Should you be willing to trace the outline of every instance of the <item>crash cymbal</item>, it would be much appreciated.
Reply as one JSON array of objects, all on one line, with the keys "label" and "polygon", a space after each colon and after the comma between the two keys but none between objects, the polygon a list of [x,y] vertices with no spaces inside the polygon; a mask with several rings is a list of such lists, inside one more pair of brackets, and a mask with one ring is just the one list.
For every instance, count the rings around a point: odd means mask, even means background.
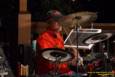
[{"label": "crash cymbal", "polygon": [[70,16],[74,19],[75,19],[80,23],[91,22],[96,20],[97,18],[97,13],[93,12],[89,12],[85,11],[87,12],[81,12],[75,13],[68,15]]},{"label": "crash cymbal", "polygon": [[[63,17],[60,19],[59,20],[59,21],[63,26],[70,27],[70,28],[77,25],[79,22],[79,24],[84,24],[95,21],[97,18],[97,13],[93,12],[75,12],[77,13],[73,13]],[[81,25],[83,26],[85,25]]]}]

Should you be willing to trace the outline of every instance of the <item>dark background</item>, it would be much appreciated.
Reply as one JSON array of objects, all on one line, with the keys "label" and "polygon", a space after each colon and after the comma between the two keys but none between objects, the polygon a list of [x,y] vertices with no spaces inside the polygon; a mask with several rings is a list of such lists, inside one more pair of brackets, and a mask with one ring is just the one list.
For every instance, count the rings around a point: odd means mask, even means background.
[{"label": "dark background", "polygon": [[[63,13],[65,15],[76,12],[83,11],[90,11],[97,12],[98,14],[98,20],[97,18],[96,22],[114,23],[115,21],[115,8],[114,10],[115,5],[115,1],[113,0],[80,0],[73,2],[70,0],[28,0],[28,11],[31,12],[32,16],[32,21],[41,21],[45,20],[47,11],[51,10],[52,9],[57,9]],[[8,58],[11,66],[15,73],[16,73],[16,64],[18,59],[17,56],[17,42],[18,36],[17,38],[18,26],[18,17],[19,11],[18,7],[19,3],[18,0],[0,0],[0,44],[3,43],[4,43],[5,47],[5,51]]]},{"label": "dark background", "polygon": [[18,61],[17,55],[18,57],[17,52],[17,35],[18,37],[17,32],[18,30],[17,29],[18,25],[17,27],[18,22],[17,24],[18,20],[17,22],[18,18],[17,20],[18,12],[18,0],[0,0],[0,21],[1,19],[0,24],[1,22],[0,29],[0,45],[2,45],[4,50],[4,52],[6,56],[10,66],[11,66],[12,69],[15,75],[16,75],[17,71],[16,66],[17,68],[17,59]]},{"label": "dark background", "polygon": [[33,20],[41,20],[46,17],[46,12],[49,10],[53,9],[57,9],[61,11],[62,13],[66,15],[67,14],[74,13],[72,12],[85,11],[91,11],[98,12],[98,17],[97,22],[114,22],[115,20],[115,14],[114,16],[115,12],[114,8],[115,6],[115,1],[113,0],[77,0],[74,2],[71,1],[73,0],[43,0],[45,1],[41,0],[29,0],[29,10],[32,14],[33,16]]}]

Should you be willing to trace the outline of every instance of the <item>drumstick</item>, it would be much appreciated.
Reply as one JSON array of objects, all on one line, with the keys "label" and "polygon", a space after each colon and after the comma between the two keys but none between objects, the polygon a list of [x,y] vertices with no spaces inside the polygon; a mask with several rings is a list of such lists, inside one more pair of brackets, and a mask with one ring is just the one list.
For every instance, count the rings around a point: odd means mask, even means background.
[{"label": "drumstick", "polygon": [[[73,54],[75,55],[75,59],[79,60],[78,59],[79,54],[77,49],[72,47],[72,50],[75,52]],[[66,34],[68,33],[65,28],[63,29]],[[72,43],[71,39],[67,39],[70,41],[70,45],[72,45]],[[82,64],[83,66],[83,62],[79,62]]]}]

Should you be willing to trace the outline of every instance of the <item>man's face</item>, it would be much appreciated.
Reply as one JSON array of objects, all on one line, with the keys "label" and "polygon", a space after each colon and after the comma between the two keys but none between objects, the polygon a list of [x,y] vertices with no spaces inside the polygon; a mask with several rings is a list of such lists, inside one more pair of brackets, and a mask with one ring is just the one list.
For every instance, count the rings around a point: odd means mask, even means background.
[{"label": "man's face", "polygon": [[52,30],[57,31],[61,31],[61,26],[58,22],[54,21],[53,23],[52,21],[51,28]]}]

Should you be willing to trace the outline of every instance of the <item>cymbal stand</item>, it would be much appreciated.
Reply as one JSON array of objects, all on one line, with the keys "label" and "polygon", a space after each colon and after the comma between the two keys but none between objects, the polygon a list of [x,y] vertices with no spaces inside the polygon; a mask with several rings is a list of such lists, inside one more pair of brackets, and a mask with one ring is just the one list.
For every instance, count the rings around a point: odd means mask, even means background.
[{"label": "cymbal stand", "polygon": [[[79,21],[77,25],[78,25],[78,29],[75,25],[76,35],[76,45],[77,45],[76,49],[78,49],[78,45],[79,43],[78,38],[79,40],[78,36],[79,38],[79,29],[81,29],[81,24],[80,26]],[[78,60],[79,57],[78,58],[79,54],[79,51],[77,51],[77,59]],[[77,68],[77,74],[79,71],[78,66]],[[76,64],[78,64],[79,61],[76,62],[78,63]]]},{"label": "cymbal stand", "polygon": [[[78,24],[78,29],[75,25],[76,35],[76,45],[77,45],[76,49],[78,49],[79,41],[79,30],[82,29],[82,25],[80,25],[79,20],[77,26]],[[83,66],[82,67],[85,74],[85,69],[84,64],[81,64],[80,66],[78,64],[79,64],[79,61],[78,61],[77,62],[78,67],[77,65],[77,73],[79,73],[79,67],[80,67]],[[79,60],[80,56],[79,51],[77,51],[77,61],[78,59]],[[81,73],[81,75],[82,75],[82,74]]]},{"label": "cymbal stand", "polygon": [[107,42],[106,46],[107,44],[107,48],[105,53],[104,51],[103,53],[105,57],[105,71],[111,71],[112,70],[112,66],[111,66],[110,62],[107,61],[110,61],[110,40],[108,38]]},{"label": "cymbal stand", "polygon": [[[110,40],[108,38],[107,43],[100,42],[99,45],[100,49],[99,47],[100,53],[102,53],[103,57],[102,60],[103,58],[104,64],[104,70],[102,71],[107,72],[111,72],[112,71],[112,67],[110,63],[111,62],[107,62],[110,61],[110,47],[109,49],[110,45]],[[110,77],[112,76],[108,76],[106,77]],[[104,49],[105,47],[105,51]]]}]

